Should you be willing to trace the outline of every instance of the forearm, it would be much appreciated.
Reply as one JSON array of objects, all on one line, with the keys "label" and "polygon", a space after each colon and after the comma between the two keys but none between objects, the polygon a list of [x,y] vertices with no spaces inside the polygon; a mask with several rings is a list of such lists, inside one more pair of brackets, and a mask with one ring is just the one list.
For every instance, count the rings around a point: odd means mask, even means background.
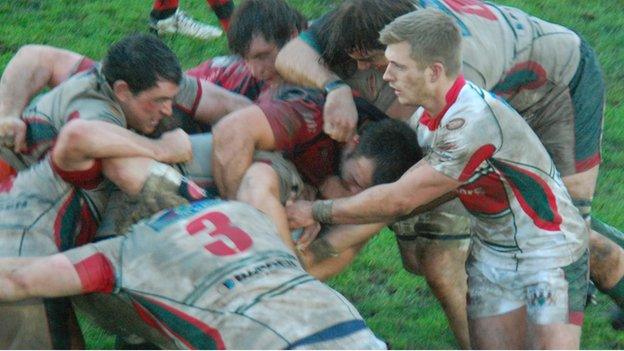
[{"label": "forearm", "polygon": [[309,45],[299,38],[296,38],[292,40],[281,49],[276,60],[276,68],[283,78],[296,84],[323,89],[327,83],[340,78],[323,63],[321,56]]},{"label": "forearm", "polygon": [[107,122],[97,121],[74,121],[65,126],[60,134],[55,147],[55,162],[62,168],[69,170],[79,163],[97,159],[124,157],[146,157],[161,161],[167,152],[166,147],[157,140],[146,138],[119,126]]},{"label": "forearm", "polygon": [[33,297],[55,297],[73,295],[81,292],[81,283],[71,263],[63,254],[58,254],[53,256],[34,258],[10,258],[0,259],[0,301],[6,302],[17,301]]},{"label": "forearm", "polygon": [[53,87],[66,78],[72,68],[78,63],[82,56],[72,52],[56,48],[39,45],[26,45],[19,49],[7,65],[0,80],[0,117],[9,116],[19,116],[32,97],[45,87]]},{"label": "forearm", "polygon": [[31,54],[35,51],[35,46],[25,46],[20,49],[7,65],[0,81],[0,117],[7,116],[19,116],[33,95],[48,85],[52,76],[52,68],[41,65],[38,55]]}]

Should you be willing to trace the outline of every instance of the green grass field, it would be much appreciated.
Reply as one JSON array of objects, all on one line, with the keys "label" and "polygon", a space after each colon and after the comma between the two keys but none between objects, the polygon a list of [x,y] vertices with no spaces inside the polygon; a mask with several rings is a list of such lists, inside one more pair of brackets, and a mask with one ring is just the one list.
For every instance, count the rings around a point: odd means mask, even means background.
[{"label": "green grass field", "polygon": [[[372,240],[349,270],[331,281],[330,285],[348,297],[360,310],[373,330],[396,348],[421,349],[451,349],[457,347],[440,307],[430,293],[423,279],[409,274],[402,270],[399,256],[391,232],[386,231]],[[565,25],[583,35],[598,52],[608,86],[608,93],[603,150],[604,161],[594,204],[594,214],[620,228],[624,228],[624,218],[620,214],[624,208],[624,187],[621,183],[624,173],[624,120],[620,120],[624,115],[624,15],[624,0],[598,0],[586,1],[564,0],[502,0],[498,3],[516,6],[536,16]],[[0,70],[20,46],[29,43],[42,43],[63,47],[97,58],[101,58],[110,44],[131,32],[146,30],[151,1],[103,0],[19,0],[0,2]],[[608,323],[608,312],[614,305],[600,294],[598,306],[588,306],[581,345],[585,349],[624,349],[624,333],[613,332]],[[203,42],[183,37],[166,37],[166,41],[180,57],[184,67],[191,67],[212,56],[226,53],[227,49],[223,38],[213,42]],[[89,349],[109,349],[113,347],[113,338],[83,320]],[[311,19],[323,13],[337,1],[327,0],[288,0]],[[215,16],[207,10],[204,0],[183,0],[180,5],[198,19],[216,24]]]}]

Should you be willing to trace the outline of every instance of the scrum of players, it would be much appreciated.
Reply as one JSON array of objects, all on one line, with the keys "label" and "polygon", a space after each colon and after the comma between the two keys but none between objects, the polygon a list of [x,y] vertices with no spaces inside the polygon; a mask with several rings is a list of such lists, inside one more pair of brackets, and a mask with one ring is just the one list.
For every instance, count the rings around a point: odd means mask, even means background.
[{"label": "scrum of players", "polygon": [[[119,338],[122,348],[145,342],[153,348],[314,349],[382,349],[388,346],[368,328],[353,304],[321,282],[341,272],[374,234],[387,225],[394,229],[405,269],[424,277],[441,304],[460,348],[578,348],[590,280],[620,306],[624,301],[624,251],[617,245],[620,232],[590,215],[598,171],[604,102],[604,82],[593,50],[576,32],[509,7],[477,1],[345,0],[308,27],[308,20],[283,0],[243,0],[233,13],[226,37],[233,56],[215,57],[183,72],[174,53],[154,35],[135,34],[114,43],[100,61],[58,47],[24,45],[5,68],[0,85],[0,326],[0,348],[84,348],[74,312],[77,308]],[[52,89],[32,100],[45,86]]]}]

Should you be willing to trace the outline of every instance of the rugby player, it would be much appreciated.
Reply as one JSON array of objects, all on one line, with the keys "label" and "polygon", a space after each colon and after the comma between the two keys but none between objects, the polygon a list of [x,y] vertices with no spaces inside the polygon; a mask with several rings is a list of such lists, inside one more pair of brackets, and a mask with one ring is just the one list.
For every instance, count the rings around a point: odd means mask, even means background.
[{"label": "rugby player", "polygon": [[[132,332],[163,348],[228,348],[237,349],[356,348],[365,349],[386,347],[366,326],[358,312],[345,298],[308,275],[302,268],[293,254],[280,240],[273,223],[259,211],[242,203],[205,200],[162,212],[136,225],[125,235],[43,258],[16,258],[0,259],[0,301],[13,301],[36,297],[52,297],[99,292],[114,293],[118,298],[117,305],[119,315],[134,315],[134,320],[141,320],[140,325],[128,326]],[[126,214],[129,218],[185,202],[178,192],[179,176],[168,166],[154,164],[157,168],[166,167],[164,172],[131,170],[124,179],[127,187],[141,189],[141,202],[132,206],[140,214]],[[62,161],[62,171],[85,167],[93,168],[99,161],[85,154],[78,157],[62,148],[55,148],[52,157]],[[95,172],[90,178],[80,180],[74,179],[73,186],[80,187],[102,175]]]},{"label": "rugby player", "polygon": [[[507,100],[527,120],[551,155],[575,203],[585,218],[589,218],[600,158],[600,141],[604,100],[604,84],[596,57],[587,43],[571,30],[539,19],[513,8],[472,0],[448,1],[421,1],[416,5],[410,0],[385,1],[381,0],[346,0],[338,9],[327,14],[299,37],[287,44],[277,57],[276,67],[285,78],[296,83],[324,89],[328,92],[324,113],[326,131],[334,138],[342,140],[352,134],[356,119],[349,87],[361,91],[362,95],[393,118],[407,119],[414,110],[398,110],[394,93],[380,77],[388,62],[383,55],[384,45],[378,42],[378,31],[396,17],[422,7],[435,7],[452,16],[460,27],[465,40],[463,44],[463,69],[467,78],[479,86],[495,92]],[[394,225],[406,270],[424,275],[433,291],[440,300],[462,347],[469,347],[464,308],[463,266],[469,234],[467,217],[457,202],[452,202],[437,210]],[[621,305],[624,295],[624,250],[595,232],[611,237],[622,238],[622,233],[594,218],[591,224],[592,277],[600,289]]]},{"label": "rugby player", "polygon": [[[146,324],[162,333],[161,338],[150,339],[148,335],[142,335],[162,348],[212,348],[255,349],[310,348],[357,349],[384,348],[384,344],[369,330],[355,308],[343,297],[305,273],[293,253],[282,244],[275,231],[275,227],[263,214],[245,204],[206,200],[167,211],[135,226],[127,235],[91,244],[59,254],[42,258],[16,258],[0,260],[2,287],[1,300],[6,301],[36,297],[54,297],[97,292],[117,294],[135,309]],[[235,244],[228,244],[217,236],[225,236]]]},{"label": "rugby player", "polygon": [[379,40],[387,46],[385,53],[389,62],[384,77],[395,91],[400,103],[419,107],[415,116],[419,121],[419,141],[428,155],[395,183],[372,187],[350,198],[298,203],[288,209],[295,225],[307,225],[315,219],[323,223],[366,223],[391,220],[410,213],[416,208],[454,191],[472,216],[472,243],[466,267],[468,275],[468,310],[471,344],[474,348],[497,349],[577,349],[579,345],[588,279],[588,227],[574,205],[550,157],[526,122],[505,102],[464,79],[461,73],[461,31],[451,17],[433,9],[425,9],[400,16],[382,30]]},{"label": "rugby player", "polygon": [[[69,81],[41,97],[23,114],[28,123],[28,148],[22,153],[13,153],[6,148],[4,154],[18,169],[32,164],[32,168],[2,183],[4,208],[12,209],[20,203],[19,214],[3,216],[2,256],[24,255],[29,256],[48,254],[92,241],[106,206],[111,185],[105,182],[85,185],[85,191],[67,185],[58,175],[53,162],[46,158],[47,152],[55,142],[58,148],[68,144],[55,139],[58,133],[70,121],[74,121],[69,131],[74,155],[89,151],[95,155],[150,157],[165,162],[182,162],[190,159],[191,151],[187,135],[181,131],[164,134],[161,140],[150,140],[125,129],[126,125],[144,133],[152,132],[156,124],[171,112],[171,102],[178,90],[181,72],[175,55],[154,36],[137,36],[127,38],[111,48],[103,67]],[[60,312],[53,303],[37,301],[23,306],[4,306],[2,316],[5,335],[0,339],[12,348],[47,347],[67,348],[63,335],[64,318],[54,317]],[[92,173],[92,169],[77,169],[77,174],[67,176],[80,178]],[[142,69],[123,70],[126,62],[134,63]],[[146,54],[151,55],[150,63],[144,62]],[[45,326],[47,313],[49,326]],[[106,80],[113,80],[112,87]]]}]

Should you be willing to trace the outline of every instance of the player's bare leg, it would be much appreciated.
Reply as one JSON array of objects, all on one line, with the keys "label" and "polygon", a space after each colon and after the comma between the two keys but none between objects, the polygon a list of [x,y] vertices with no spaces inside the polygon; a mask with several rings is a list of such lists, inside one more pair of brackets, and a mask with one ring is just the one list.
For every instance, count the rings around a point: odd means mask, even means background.
[{"label": "player's bare leg", "polygon": [[531,349],[545,349],[549,350],[558,349],[579,349],[580,345],[581,327],[573,324],[557,324],[541,325],[530,323],[528,323],[527,332],[527,342],[525,346],[520,348]]},{"label": "player's bare leg", "polygon": [[501,315],[500,315],[469,320],[470,338],[471,345],[475,349],[525,349],[524,341],[527,330],[527,323],[526,321],[527,315],[525,306]]},{"label": "player's bare leg", "polygon": [[[590,273],[593,281],[600,290],[610,296],[620,307],[624,306],[624,249],[616,243],[595,230],[593,230],[600,227],[596,225],[592,225],[592,229],[590,233]],[[599,166],[595,166],[589,170],[568,176],[562,178],[572,198],[578,203],[585,204],[585,206],[578,206],[582,214],[588,220],[592,220],[589,216],[591,212],[591,200],[594,193],[599,170]],[[613,228],[619,236],[623,235],[620,232]]]},{"label": "player's bare leg", "polygon": [[404,268],[412,273],[424,276],[431,290],[440,303],[447,317],[450,326],[460,347],[464,349],[470,349],[470,342],[466,309],[467,276],[464,267],[467,255],[467,246],[462,244],[462,240],[431,240],[419,238],[411,241],[398,239]]}]

